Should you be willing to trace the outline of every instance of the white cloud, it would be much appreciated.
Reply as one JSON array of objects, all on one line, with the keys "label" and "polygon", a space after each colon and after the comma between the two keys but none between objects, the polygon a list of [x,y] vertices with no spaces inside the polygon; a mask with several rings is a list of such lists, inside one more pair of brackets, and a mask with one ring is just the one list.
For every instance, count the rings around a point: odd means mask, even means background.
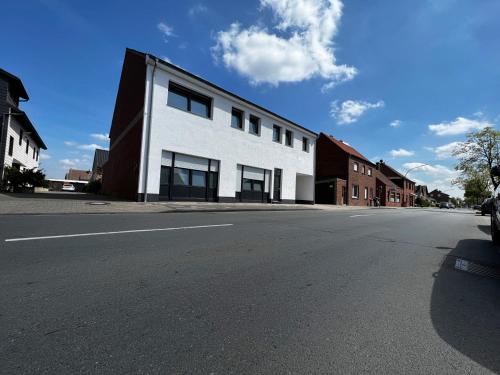
[{"label": "white cloud", "polygon": [[73,146],[77,145],[77,143],[73,141],[64,141],[64,144],[67,146]]},{"label": "white cloud", "polygon": [[81,160],[79,159],[66,159],[68,158],[59,160],[59,163],[64,167],[62,168],[67,168],[74,167],[80,163],[81,163]]},{"label": "white cloud", "polygon": [[268,83],[275,86],[282,82],[298,82],[315,77],[320,77],[329,81],[322,89],[327,90],[342,82],[352,80],[358,73],[356,68],[344,65],[337,65],[333,45],[333,40],[338,31],[343,5],[341,0],[260,0],[261,9],[270,9],[273,13],[276,23],[273,32],[264,26],[254,25],[243,29],[239,23],[233,23],[227,31],[220,31],[216,37],[217,43],[212,49],[215,62],[221,58],[226,67],[234,69],[240,74],[248,78],[251,84]]},{"label": "white cloud", "polygon": [[161,22],[157,24],[158,31],[159,30],[163,34],[165,42],[167,42],[169,37],[173,37],[176,36],[173,31],[174,30],[173,27],[172,27],[167,24],[163,22]]},{"label": "white cloud", "polygon": [[191,17],[195,16],[201,13],[204,13],[208,11],[208,8],[204,5],[199,3],[194,5],[188,10],[188,15]]},{"label": "white cloud", "polygon": [[102,149],[106,149],[100,145],[96,144],[81,144],[83,145],[78,145],[77,148],[83,150],[89,150]]},{"label": "white cloud", "polygon": [[412,156],[416,153],[414,151],[410,151],[402,148],[399,149],[390,151],[390,155],[393,157],[407,157]]},{"label": "white cloud", "polygon": [[458,176],[459,172],[455,170],[445,166],[437,164],[433,165],[428,164],[424,163],[414,162],[410,162],[408,163],[404,163],[403,166],[406,170],[418,167],[418,169],[416,169],[411,173],[422,173],[433,176],[442,177],[454,177]]},{"label": "white cloud", "polygon": [[330,114],[333,118],[337,119],[338,124],[348,124],[356,122],[367,110],[372,109],[384,107],[384,101],[379,101],[375,103],[370,103],[365,101],[361,101],[347,100],[339,105],[337,101],[332,102],[330,108]]},{"label": "white cloud", "polygon": [[398,120],[393,120],[395,121],[392,121],[389,125],[394,128],[398,128],[402,125],[402,121]]},{"label": "white cloud", "polygon": [[43,152],[39,155],[40,160],[46,160],[51,159],[51,155]]},{"label": "white cloud", "polygon": [[493,127],[493,125],[487,121],[479,119],[469,119],[462,117],[457,117],[454,121],[428,125],[429,130],[440,136],[453,135],[464,134],[471,131],[475,130],[479,130],[488,127]]},{"label": "white cloud", "polygon": [[91,137],[99,141],[108,141],[109,139],[109,134],[107,133],[93,133],[92,132]]},{"label": "white cloud", "polygon": [[453,152],[459,147],[463,145],[463,142],[460,142],[456,141],[433,148],[427,147],[426,149],[435,153],[436,159],[441,160],[446,159],[452,157]]}]

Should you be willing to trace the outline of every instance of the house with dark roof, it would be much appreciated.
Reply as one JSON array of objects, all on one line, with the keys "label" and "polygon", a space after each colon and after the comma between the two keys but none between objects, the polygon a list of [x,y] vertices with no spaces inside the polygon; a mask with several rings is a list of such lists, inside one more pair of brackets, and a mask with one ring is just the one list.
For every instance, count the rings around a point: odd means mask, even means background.
[{"label": "house with dark roof", "polygon": [[95,151],[93,163],[92,167],[92,171],[91,180],[95,181],[99,180],[98,181],[102,180],[104,163],[105,164],[108,160],[109,154],[109,150],[100,149],[96,149]]},{"label": "house with dark roof", "polygon": [[29,100],[29,97],[21,80],[14,75],[0,68],[0,179],[0,185],[2,182],[2,177],[5,166],[13,166],[22,169],[29,169],[38,168],[39,164],[39,157],[40,149],[48,149],[26,113],[19,108],[21,102]]},{"label": "house with dark roof", "polygon": [[436,189],[429,193],[429,197],[438,203],[445,202],[449,202],[450,200],[450,195],[447,194],[437,189]]},{"label": "house with dark roof", "polygon": [[140,201],[175,200],[233,202],[261,202],[314,203],[314,162],[316,133],[288,119],[177,66],[148,53],[126,49],[110,130],[109,159],[104,165],[103,182],[103,193]]},{"label": "house with dark roof", "polygon": [[89,181],[91,177],[91,171],[85,170],[69,169],[68,173],[65,174],[65,180],[78,181]]},{"label": "house with dark roof", "polygon": [[316,176],[315,191],[316,203],[328,204],[362,206],[374,205],[376,183],[375,173],[376,171],[376,165],[351,146],[345,142],[325,133],[321,133],[318,138],[316,144]]},{"label": "house with dark roof", "polygon": [[398,172],[398,171],[387,164],[381,159],[377,164],[377,168],[381,173],[395,185],[399,188],[399,192],[395,191],[388,193],[387,198],[389,203],[393,203],[397,206],[406,207],[413,207],[415,204],[415,182]]}]

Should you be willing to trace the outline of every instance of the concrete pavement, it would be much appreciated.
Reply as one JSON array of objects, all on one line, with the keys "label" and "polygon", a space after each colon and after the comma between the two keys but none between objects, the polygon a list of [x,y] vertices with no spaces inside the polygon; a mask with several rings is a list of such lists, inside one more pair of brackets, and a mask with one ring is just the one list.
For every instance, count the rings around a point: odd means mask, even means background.
[{"label": "concrete pavement", "polygon": [[[5,338],[0,343],[0,367],[7,373],[150,373],[251,374],[400,373],[500,373],[500,280],[456,270],[453,265],[458,257],[499,270],[500,257],[488,238],[488,219],[466,211],[429,210],[341,210],[337,211],[192,213],[181,215],[142,214],[86,215],[0,216],[0,288],[4,303],[0,304],[0,330]],[[4,242],[28,237],[43,237],[35,240]],[[82,237],[42,238],[78,234]]]}]

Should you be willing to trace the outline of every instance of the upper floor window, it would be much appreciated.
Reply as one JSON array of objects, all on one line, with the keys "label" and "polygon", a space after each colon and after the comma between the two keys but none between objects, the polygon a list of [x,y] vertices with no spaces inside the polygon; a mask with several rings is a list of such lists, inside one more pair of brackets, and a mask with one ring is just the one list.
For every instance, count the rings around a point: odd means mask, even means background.
[{"label": "upper floor window", "polygon": [[293,147],[293,132],[290,130],[286,130],[285,135],[285,145],[288,146]]},{"label": "upper floor window", "polygon": [[235,108],[232,108],[231,122],[231,126],[238,129],[243,130],[243,111],[239,110]]},{"label": "upper floor window", "polygon": [[204,117],[209,118],[211,117],[211,99],[205,96],[171,82],[170,81],[169,86],[168,100],[167,105]]},{"label": "upper floor window", "polygon": [[363,164],[361,170],[362,174],[365,174],[365,167]]},{"label": "upper floor window", "polygon": [[273,125],[273,140],[274,142],[281,143],[281,127],[277,126],[278,125]]},{"label": "upper floor window", "polygon": [[33,147],[33,159],[35,159],[36,153],[36,149],[37,148]]},{"label": "upper floor window", "polygon": [[257,117],[253,115],[250,115],[249,121],[250,123],[250,130],[249,130],[251,134],[259,135],[260,133],[260,119]]},{"label": "upper floor window", "polygon": [[368,168],[368,174],[367,172],[368,176],[372,176],[372,168]]},{"label": "upper floor window", "polygon": [[39,148],[36,153],[36,161],[40,160],[39,159]]},{"label": "upper floor window", "polygon": [[23,129],[20,129],[19,143],[18,143],[20,147],[22,145],[22,141],[24,133]]},{"label": "upper floor window", "polygon": [[357,172],[358,172],[359,168],[359,164],[356,162],[354,162],[353,165],[353,170]]},{"label": "upper floor window", "polygon": [[27,155],[29,152],[29,139],[27,139],[26,142],[26,147],[25,151]]},{"label": "upper floor window", "polygon": [[302,139],[302,151],[307,152],[309,152],[309,142],[308,138],[304,137]]},{"label": "upper floor window", "polygon": [[14,155],[13,154],[14,138],[11,136],[10,135],[9,142],[8,155],[10,156]]}]

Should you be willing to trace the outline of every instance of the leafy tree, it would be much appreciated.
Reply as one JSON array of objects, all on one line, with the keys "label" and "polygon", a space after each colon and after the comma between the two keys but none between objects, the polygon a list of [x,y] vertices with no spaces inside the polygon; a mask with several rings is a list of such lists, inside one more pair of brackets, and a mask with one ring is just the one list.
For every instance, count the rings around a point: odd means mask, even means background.
[{"label": "leafy tree", "polygon": [[480,171],[471,171],[467,177],[461,177],[459,180],[461,185],[464,190],[464,196],[467,202],[473,204],[479,204],[485,199],[492,195],[490,178],[488,172],[479,170]]},{"label": "leafy tree", "polygon": [[467,134],[467,141],[459,145],[452,154],[459,160],[456,169],[462,173],[457,182],[463,185],[469,181],[473,185],[480,182],[479,186],[474,186],[472,191],[476,191],[480,187],[484,188],[482,178],[481,181],[477,180],[477,175],[478,171],[485,173],[491,185],[495,189],[499,186],[500,182],[491,172],[492,167],[500,164],[500,132],[490,127],[487,127],[479,131]]},{"label": "leafy tree", "polygon": [[37,187],[46,186],[45,175],[42,170],[28,169],[21,170],[15,167],[9,166],[4,167],[4,185],[14,188]]}]

